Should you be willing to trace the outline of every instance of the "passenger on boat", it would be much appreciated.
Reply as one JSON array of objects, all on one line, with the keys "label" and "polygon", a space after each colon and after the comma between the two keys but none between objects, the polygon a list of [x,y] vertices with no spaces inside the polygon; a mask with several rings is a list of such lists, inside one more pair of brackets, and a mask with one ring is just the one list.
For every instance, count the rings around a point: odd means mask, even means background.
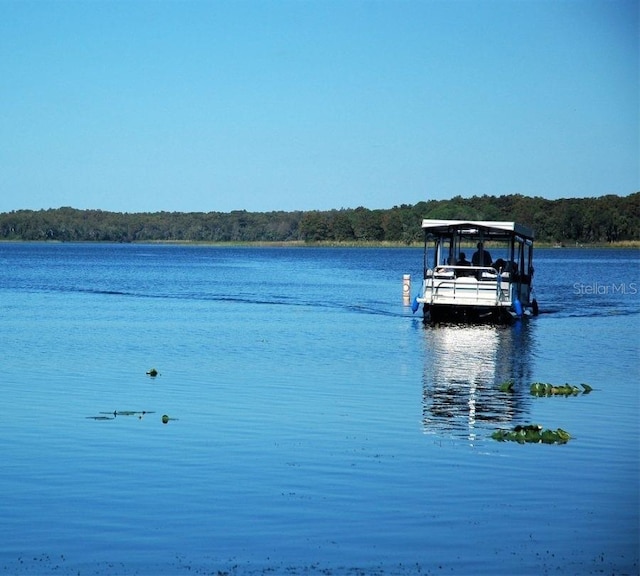
[{"label": "passenger on boat", "polygon": [[[459,259],[456,264],[458,266],[471,266],[471,264],[467,259],[466,261],[466,256],[464,252],[460,252],[459,257]],[[457,269],[457,276],[460,277],[468,276],[470,273],[469,271],[461,270]]]},{"label": "passenger on boat", "polygon": [[475,266],[491,266],[492,262],[492,257],[488,251],[484,250],[482,241],[477,244],[477,251],[473,254],[472,259],[472,264]]}]

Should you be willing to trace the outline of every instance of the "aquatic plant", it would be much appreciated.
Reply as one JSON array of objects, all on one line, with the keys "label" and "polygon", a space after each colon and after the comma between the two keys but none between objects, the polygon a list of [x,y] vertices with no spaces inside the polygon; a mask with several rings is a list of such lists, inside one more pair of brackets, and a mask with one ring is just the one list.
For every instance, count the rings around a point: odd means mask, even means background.
[{"label": "aquatic plant", "polygon": [[[593,388],[587,384],[581,384],[582,390],[577,386],[568,384],[560,385],[554,385],[549,383],[535,382],[530,385],[530,393],[535,396],[551,396],[555,395],[568,396],[574,396],[580,394],[589,394]],[[499,391],[507,393],[513,393],[515,384],[513,380],[508,380],[503,382],[499,386]]]},{"label": "aquatic plant", "polygon": [[144,411],[124,410],[116,410],[113,412],[101,412],[101,414],[113,414],[114,417],[119,416],[132,416],[136,415],[140,417],[144,416],[146,414],[152,414],[156,411],[150,411],[142,410]]},{"label": "aquatic plant", "polygon": [[542,397],[543,396],[575,396],[581,393],[584,394],[588,394],[592,391],[592,387],[587,384],[581,384],[582,390],[577,386],[568,384],[557,386],[547,383],[535,382],[531,384],[530,391],[531,395]]},{"label": "aquatic plant", "polygon": [[517,425],[511,429],[499,429],[493,432],[491,436],[494,439],[501,442],[506,441],[512,441],[520,443],[564,444],[571,439],[571,435],[566,431],[560,428],[555,430],[545,429],[541,426],[537,424],[530,424],[526,425]]},{"label": "aquatic plant", "polygon": [[514,382],[513,380],[509,380],[502,383],[501,383],[499,388],[501,392],[513,392],[514,390]]},{"label": "aquatic plant", "polygon": [[99,416],[87,416],[86,419],[103,420],[112,420],[119,416],[138,416],[139,419],[142,419],[144,415],[156,413],[153,411],[144,411],[123,410],[121,411],[115,410],[112,412],[99,412]]}]

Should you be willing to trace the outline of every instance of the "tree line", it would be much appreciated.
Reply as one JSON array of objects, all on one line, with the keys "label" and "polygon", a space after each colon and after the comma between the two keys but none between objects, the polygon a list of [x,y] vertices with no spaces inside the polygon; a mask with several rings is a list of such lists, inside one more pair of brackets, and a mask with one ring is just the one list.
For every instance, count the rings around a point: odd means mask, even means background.
[{"label": "tree line", "polygon": [[368,209],[363,207],[325,211],[263,212],[234,211],[228,212],[190,212],[121,213],[96,210],[81,210],[68,207],[44,210],[18,210],[0,214],[0,240],[144,242],[162,241],[221,242],[388,242],[410,244],[422,241],[421,222],[423,218],[516,221],[532,228],[540,241],[555,243],[605,243],[640,240],[640,191],[627,196],[607,195],[602,197],[551,200],[520,195],[457,197],[446,200],[428,200],[412,205],[404,204],[388,209]]}]

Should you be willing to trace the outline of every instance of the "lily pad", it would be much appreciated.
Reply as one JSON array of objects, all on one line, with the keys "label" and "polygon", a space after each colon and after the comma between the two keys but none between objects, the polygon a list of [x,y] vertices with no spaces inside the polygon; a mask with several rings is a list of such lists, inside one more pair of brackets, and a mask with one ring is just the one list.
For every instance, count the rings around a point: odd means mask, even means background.
[{"label": "lily pad", "polygon": [[100,414],[107,414],[115,416],[113,417],[122,416],[137,416],[141,417],[147,414],[152,414],[156,411],[148,411],[120,410],[116,410],[112,412],[100,412]]},{"label": "lily pad", "polygon": [[578,386],[572,385],[567,383],[563,385],[554,385],[549,383],[535,382],[530,385],[530,394],[538,397],[549,396],[562,396],[566,397],[579,395],[580,393],[587,394],[592,391],[592,387],[587,384],[581,384],[583,391]]},{"label": "lily pad", "polygon": [[530,424],[528,425],[518,425],[511,429],[499,429],[493,432],[491,436],[494,439],[501,442],[508,441],[514,441],[520,443],[534,443],[557,444],[563,444],[567,442],[571,439],[571,435],[563,429],[559,428],[555,430],[545,429],[541,426],[537,424]]},{"label": "lily pad", "polygon": [[514,390],[514,382],[513,380],[509,380],[502,383],[501,383],[499,388],[501,392],[513,392]]}]

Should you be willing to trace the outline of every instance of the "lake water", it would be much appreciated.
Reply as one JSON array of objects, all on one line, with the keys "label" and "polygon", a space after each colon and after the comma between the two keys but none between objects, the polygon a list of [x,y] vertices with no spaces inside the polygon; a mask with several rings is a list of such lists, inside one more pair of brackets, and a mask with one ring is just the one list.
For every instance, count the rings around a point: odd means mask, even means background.
[{"label": "lake water", "polygon": [[[2,403],[0,426],[0,572],[8,574],[322,574],[326,575],[479,574],[638,574],[639,567],[640,253],[636,250],[538,249],[535,284],[541,315],[511,327],[428,327],[402,303],[402,274],[411,273],[416,294],[422,258],[420,249],[236,248],[142,245],[6,244],[0,244],[0,380]],[[573,438],[564,445],[498,443],[490,433],[527,422],[567,430]],[[592,385],[593,392],[569,397],[533,397],[528,388],[534,381]],[[513,393],[499,391],[505,380],[514,380]]]}]

